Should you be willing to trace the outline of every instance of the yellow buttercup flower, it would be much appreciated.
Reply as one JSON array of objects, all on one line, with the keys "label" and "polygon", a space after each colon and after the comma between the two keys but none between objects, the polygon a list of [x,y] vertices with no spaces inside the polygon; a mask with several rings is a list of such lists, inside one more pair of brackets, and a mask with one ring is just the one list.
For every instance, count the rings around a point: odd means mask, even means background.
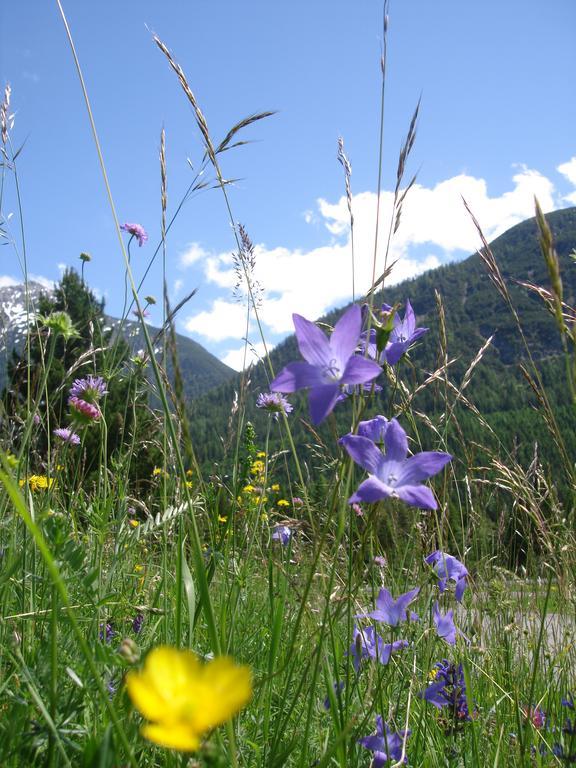
[{"label": "yellow buttercup flower", "polygon": [[273,484],[271,487],[271,491],[278,492],[280,489],[280,485],[278,484]]},{"label": "yellow buttercup flower", "polygon": [[142,735],[151,741],[162,746],[182,751],[194,751],[199,748],[201,737],[209,730],[231,719],[250,700],[252,693],[251,672],[247,666],[237,665],[230,657],[220,657],[203,664],[193,652],[160,645],[150,652],[141,671],[130,671],[126,676],[126,684],[129,695],[134,705],[149,722],[142,727]]},{"label": "yellow buttercup flower", "polygon": [[291,505],[290,504],[287,500],[283,499],[281,499],[277,501],[277,506],[280,507],[288,507]]},{"label": "yellow buttercup flower", "polygon": [[129,525],[133,527],[133,528],[137,528],[139,525],[139,521],[133,518],[132,518],[128,520]]},{"label": "yellow buttercup flower", "polygon": [[32,475],[24,479],[19,479],[19,486],[22,487],[27,483],[33,493],[39,490],[44,490],[52,488],[55,480],[44,475]]}]

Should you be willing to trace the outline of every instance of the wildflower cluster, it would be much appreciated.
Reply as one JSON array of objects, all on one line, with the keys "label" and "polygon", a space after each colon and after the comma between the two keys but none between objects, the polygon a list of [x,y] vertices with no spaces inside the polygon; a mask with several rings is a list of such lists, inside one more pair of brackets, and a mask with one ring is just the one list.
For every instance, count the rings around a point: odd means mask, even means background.
[{"label": "wildflower cluster", "polygon": [[19,486],[21,487],[28,486],[32,492],[42,491],[51,489],[54,485],[55,482],[53,478],[42,475],[33,474],[19,480]]},{"label": "wildflower cluster", "polygon": [[461,726],[463,722],[471,720],[466,692],[466,685],[462,665],[452,663],[445,659],[436,664],[431,674],[431,681],[426,689],[419,694],[422,698],[439,709],[446,709],[446,728],[451,729],[456,729]]}]

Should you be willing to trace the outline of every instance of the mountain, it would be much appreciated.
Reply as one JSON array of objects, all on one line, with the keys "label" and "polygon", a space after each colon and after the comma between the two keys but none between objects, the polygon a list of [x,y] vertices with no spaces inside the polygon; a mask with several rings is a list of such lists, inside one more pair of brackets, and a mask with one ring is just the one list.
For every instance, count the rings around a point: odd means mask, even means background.
[{"label": "mountain", "polygon": [[[442,362],[437,294],[441,297],[444,310],[448,360],[455,360],[449,367],[450,380],[458,387],[475,356],[491,335],[494,339],[484,353],[465,392],[466,398],[477,407],[496,431],[500,430],[509,449],[516,446],[523,460],[529,457],[536,441],[551,449],[550,438],[539,414],[533,412],[534,396],[518,365],[527,359],[529,351],[539,368],[553,403],[558,407],[567,442],[576,450],[576,421],[566,393],[566,378],[560,338],[554,320],[537,294],[519,285],[517,281],[524,281],[548,288],[550,280],[539,246],[536,220],[531,219],[513,227],[490,244],[522,324],[525,343],[508,308],[496,289],[478,252],[462,261],[437,268],[418,277],[386,289],[375,297],[374,305],[404,303],[409,298],[416,312],[418,325],[431,329],[409,355],[415,369],[406,369],[413,389]],[[221,442],[214,437],[225,434],[235,393],[242,391],[238,376],[194,402],[192,410],[192,426],[203,461],[221,460]],[[570,255],[576,244],[576,207],[549,213],[546,218],[552,230],[561,267],[565,302],[573,306],[576,302],[576,265]],[[306,396],[299,394],[290,398],[295,407],[291,420],[297,445],[302,446],[327,438],[327,445],[332,443],[329,428],[324,424],[314,436],[301,422],[308,419]],[[247,418],[253,421],[260,436],[266,434],[266,416],[254,409],[256,394],[267,389],[266,369],[260,364],[250,372],[250,382],[246,390]],[[423,413],[437,416],[445,410],[440,381],[418,393],[413,405]],[[295,337],[291,335],[271,352],[271,362],[276,373],[290,361],[300,359]],[[458,413],[476,438],[471,412],[459,402]],[[371,407],[370,412],[389,414],[390,388],[385,386],[379,412]],[[335,411],[338,425],[345,429],[350,419],[340,404]],[[333,325],[346,307],[328,313],[321,321]],[[396,411],[402,407],[396,399]]]},{"label": "mountain", "polygon": [[[32,281],[28,283],[28,313],[24,284],[0,287],[0,390],[4,387],[8,357],[14,348],[21,350],[24,344],[29,323],[34,319],[34,309],[41,294],[51,292],[44,286]],[[190,401],[236,376],[236,372],[227,366],[196,342],[185,336],[177,333],[177,348],[179,364],[182,374],[186,399]],[[145,347],[142,331],[138,322],[127,320],[122,327],[122,331],[134,353]],[[106,314],[106,320],[109,328],[119,327],[121,321]],[[148,325],[151,338],[154,339],[159,329]],[[168,364],[168,372],[171,377],[171,363]]]}]

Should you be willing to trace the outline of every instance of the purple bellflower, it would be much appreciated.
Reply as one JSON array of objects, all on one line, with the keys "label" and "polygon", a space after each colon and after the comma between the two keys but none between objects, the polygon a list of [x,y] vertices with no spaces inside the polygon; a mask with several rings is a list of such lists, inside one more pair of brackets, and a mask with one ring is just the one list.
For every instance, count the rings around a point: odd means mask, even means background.
[{"label": "purple bellflower", "polygon": [[438,602],[436,602],[433,611],[433,619],[438,636],[450,645],[456,645],[456,637],[459,632],[456,627],[453,620],[453,610],[448,610],[443,616],[439,609]]},{"label": "purple bellflower", "polygon": [[[381,589],[376,600],[376,610],[370,613],[362,615],[357,615],[356,618],[370,618],[379,622],[383,622],[393,627],[398,626],[399,623],[407,620],[408,605],[415,600],[421,588],[417,587],[394,600],[390,592],[385,588]],[[411,612],[410,617],[417,619],[417,615]]]},{"label": "purple bellflower", "polygon": [[352,305],[341,317],[336,324],[329,340],[316,324],[295,313],[293,317],[298,345],[305,362],[294,362],[287,365],[279,374],[270,385],[271,390],[284,393],[289,393],[309,387],[309,400],[311,420],[314,424],[318,424],[333,410],[343,386],[348,385],[363,384],[376,378],[381,372],[380,366],[375,362],[355,354],[361,331],[361,309],[356,305]]},{"label": "purple bellflower", "polygon": [[[370,751],[374,752],[374,756],[372,764],[373,768],[379,768],[392,761],[396,762],[402,758],[403,745],[412,731],[406,731],[392,732],[379,714],[376,718],[376,734],[360,739],[359,743]],[[403,762],[407,763],[407,758],[404,754]]]},{"label": "purple bellflower", "polygon": [[456,601],[460,602],[467,585],[468,570],[458,559],[441,551],[437,550],[425,558],[425,562],[432,566],[439,579],[439,587],[440,593],[444,592],[446,588],[448,580],[454,581],[456,585],[455,592]]},{"label": "purple bellflower", "polygon": [[[345,681],[339,681],[341,682],[336,681],[332,685],[334,696],[339,703],[341,698],[341,694],[345,687]],[[331,700],[329,694],[324,700],[323,705],[325,710],[329,711],[331,708]]]},{"label": "purple bellflower", "polygon": [[[404,319],[400,320],[398,313],[395,313],[393,319],[394,327],[390,335],[384,354],[386,361],[389,365],[395,365],[410,346],[429,330],[428,328],[417,328],[415,315],[409,300],[407,299]],[[389,312],[393,308],[388,305],[382,305],[382,312]]]},{"label": "purple bellflower", "polygon": [[284,547],[290,543],[292,536],[292,532],[291,528],[285,525],[277,525],[273,530],[271,537],[273,541],[279,541]]},{"label": "purple bellflower", "polygon": [[437,504],[431,490],[420,483],[439,472],[453,458],[449,454],[442,452],[422,452],[408,458],[408,444],[406,432],[394,418],[388,424],[384,437],[385,454],[381,452],[370,439],[357,435],[347,435],[339,440],[353,460],[369,473],[369,477],[361,483],[357,490],[349,499],[349,503],[360,502],[372,503],[385,498],[398,498],[410,505],[425,509],[437,509]]},{"label": "purple bellflower", "polygon": [[128,232],[131,236],[136,238],[140,247],[148,240],[148,236],[144,228],[140,224],[136,223],[131,223],[127,222],[121,225],[120,224],[120,229]]},{"label": "purple bellflower", "polygon": [[356,626],[354,626],[352,643],[347,655],[353,656],[353,665],[356,672],[358,672],[362,661],[366,659],[374,659],[383,665],[387,665],[392,654],[407,647],[409,643],[405,640],[399,640],[389,644],[385,644],[381,636],[376,634],[373,626],[360,629]]}]

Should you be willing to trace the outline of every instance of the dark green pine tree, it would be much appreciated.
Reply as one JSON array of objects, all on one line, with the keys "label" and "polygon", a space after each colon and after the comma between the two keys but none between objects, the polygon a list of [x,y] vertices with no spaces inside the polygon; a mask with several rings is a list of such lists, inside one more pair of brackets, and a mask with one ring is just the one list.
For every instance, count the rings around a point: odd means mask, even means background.
[{"label": "dark green pine tree", "polygon": [[[106,458],[133,480],[149,478],[159,455],[147,438],[156,432],[153,425],[155,417],[148,405],[147,385],[142,367],[131,363],[129,347],[125,339],[108,325],[104,313],[104,300],[98,300],[75,269],[67,269],[53,294],[43,294],[38,304],[39,318],[29,329],[28,348],[19,353],[14,351],[8,365],[8,381],[3,397],[7,413],[17,425],[27,422],[29,403],[39,403],[37,412],[42,424],[35,430],[33,447],[38,461],[46,461],[49,434],[56,427],[69,426],[71,421],[68,404],[69,390],[74,380],[91,374],[105,378],[108,392],[101,403],[104,424],[84,429],[81,452],[68,451],[68,460],[81,462],[83,476],[97,471],[102,457],[101,448],[105,433]],[[59,312],[67,313],[74,327],[74,334],[67,337],[55,331],[49,319]],[[26,432],[22,427],[13,431],[16,446]]]}]

